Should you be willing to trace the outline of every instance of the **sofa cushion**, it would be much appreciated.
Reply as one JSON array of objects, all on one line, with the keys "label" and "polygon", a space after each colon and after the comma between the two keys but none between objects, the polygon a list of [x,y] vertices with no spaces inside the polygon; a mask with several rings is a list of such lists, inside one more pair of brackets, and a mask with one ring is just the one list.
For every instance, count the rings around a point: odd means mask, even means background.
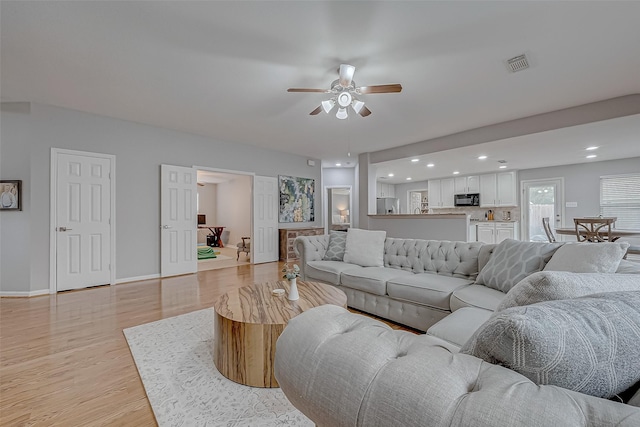
[{"label": "sofa cushion", "polygon": [[414,274],[403,270],[381,267],[363,267],[365,268],[349,269],[344,270],[341,275],[341,284],[347,287],[378,295],[387,295],[387,281],[396,277],[406,275],[410,276]]},{"label": "sofa cushion", "polygon": [[551,301],[520,307],[513,307],[497,313],[486,322],[462,348],[461,352],[479,357],[488,362],[505,366],[522,374],[538,384],[550,384],[598,397],[609,398],[627,389],[640,380],[640,355],[637,348],[640,338],[640,291],[602,293],[576,299]]},{"label": "sofa cushion", "polygon": [[544,271],[533,274],[524,279],[511,289],[495,310],[500,311],[510,307],[528,305],[544,301],[570,299],[603,292],[632,291],[640,291],[640,278],[634,275],[591,273],[582,273]]},{"label": "sofa cushion", "polygon": [[305,275],[306,273],[306,279],[313,279],[318,280],[335,285],[340,285],[340,278],[342,271],[350,269],[363,269],[359,266],[339,261],[311,261],[306,264]]},{"label": "sofa cushion", "polygon": [[506,293],[516,284],[525,277],[537,271],[541,271],[552,256],[563,243],[524,242],[511,239],[508,239],[498,244],[488,262],[480,272],[476,280],[476,284],[483,285]]},{"label": "sofa cushion", "polygon": [[448,311],[450,311],[450,298],[452,293],[457,289],[461,287],[470,285],[474,281],[467,279],[463,279],[430,273],[422,273],[420,274],[404,275],[388,280],[387,285],[387,291],[388,295],[394,298],[403,299]]},{"label": "sofa cushion", "polygon": [[567,271],[577,273],[615,273],[629,246],[627,242],[619,243],[569,243],[565,244],[556,251],[544,268],[544,271]]},{"label": "sofa cushion", "polygon": [[482,309],[470,307],[465,307],[458,310],[436,323],[427,330],[427,335],[434,336],[453,344],[460,348],[470,339],[476,330],[492,316],[493,312]]},{"label": "sofa cushion", "polygon": [[495,311],[498,306],[505,296],[503,292],[481,285],[474,285],[476,284],[458,289],[454,291],[451,297],[450,302],[451,311],[455,311],[464,307],[475,307],[491,311]]},{"label": "sofa cushion", "polygon": [[364,230],[351,228],[347,231],[347,235],[345,248],[344,261],[350,263],[359,265],[365,267],[383,267],[384,244],[386,236],[386,231],[378,231]]},{"label": "sofa cushion", "polygon": [[345,251],[346,241],[346,237],[347,233],[342,231],[335,231],[331,230],[333,231],[329,231],[329,243],[327,249],[323,258],[324,260],[343,261]]}]

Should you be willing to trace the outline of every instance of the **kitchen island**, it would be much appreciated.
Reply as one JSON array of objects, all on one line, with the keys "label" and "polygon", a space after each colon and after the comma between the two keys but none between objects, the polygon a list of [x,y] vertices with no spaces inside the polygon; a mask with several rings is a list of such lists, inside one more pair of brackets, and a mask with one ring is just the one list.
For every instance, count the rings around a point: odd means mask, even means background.
[{"label": "kitchen island", "polygon": [[368,215],[369,230],[383,230],[387,232],[387,237],[434,240],[469,241],[469,227],[470,223],[468,214],[462,213],[458,214],[412,214]]}]

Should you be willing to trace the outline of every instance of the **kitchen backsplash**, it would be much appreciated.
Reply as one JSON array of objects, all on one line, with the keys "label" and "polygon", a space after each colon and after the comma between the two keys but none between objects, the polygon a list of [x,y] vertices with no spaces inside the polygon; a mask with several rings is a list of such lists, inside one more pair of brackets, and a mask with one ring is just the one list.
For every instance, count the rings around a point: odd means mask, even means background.
[{"label": "kitchen backsplash", "polygon": [[[486,220],[485,214],[488,214],[489,208],[470,207],[455,207],[453,208],[432,208],[430,212],[439,214],[450,213],[457,213],[455,214],[464,213],[469,214],[471,220]],[[491,210],[494,214],[494,220],[497,221],[505,220],[509,217],[511,221],[519,221],[520,217],[520,210],[517,206],[512,208],[491,208]]]}]

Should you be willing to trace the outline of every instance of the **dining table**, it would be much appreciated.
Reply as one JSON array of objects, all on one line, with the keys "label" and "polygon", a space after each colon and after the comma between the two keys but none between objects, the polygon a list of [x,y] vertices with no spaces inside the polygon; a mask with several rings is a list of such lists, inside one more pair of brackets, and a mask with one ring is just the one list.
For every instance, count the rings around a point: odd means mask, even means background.
[{"label": "dining table", "polygon": [[[622,237],[640,237],[640,230],[630,229],[611,229],[611,236],[609,236],[609,232],[604,229],[599,232],[602,236],[607,238],[607,240],[612,242],[617,240]],[[575,226],[570,228],[556,228],[554,233],[561,235],[571,235],[576,236],[576,230]],[[586,230],[580,230],[581,235],[586,235]]]}]

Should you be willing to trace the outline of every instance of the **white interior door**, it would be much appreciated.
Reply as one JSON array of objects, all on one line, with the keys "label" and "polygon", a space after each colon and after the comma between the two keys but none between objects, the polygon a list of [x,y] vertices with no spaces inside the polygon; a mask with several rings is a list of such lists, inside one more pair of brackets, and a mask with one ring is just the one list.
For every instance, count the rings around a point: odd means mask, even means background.
[{"label": "white interior door", "polygon": [[54,217],[55,237],[55,283],[52,289],[56,291],[76,289],[114,283],[114,276],[111,272],[112,266],[112,172],[115,160],[112,156],[95,154],[97,156],[73,154],[52,150],[52,165],[55,161]]},{"label": "white interior door", "polygon": [[542,223],[542,217],[550,217],[549,223],[552,231],[563,226],[563,208],[564,203],[563,194],[563,180],[560,178],[555,179],[528,181],[523,181],[522,214],[522,228],[523,240],[528,241],[548,241]]},{"label": "white interior door", "polygon": [[253,189],[254,195],[254,223],[252,250],[252,259],[254,263],[261,263],[277,261],[278,259],[278,194],[277,179],[272,177],[267,177],[255,176]]},{"label": "white interior door", "polygon": [[197,225],[196,208],[197,198],[196,169],[169,165],[161,165],[161,277],[193,273],[197,271]]}]

